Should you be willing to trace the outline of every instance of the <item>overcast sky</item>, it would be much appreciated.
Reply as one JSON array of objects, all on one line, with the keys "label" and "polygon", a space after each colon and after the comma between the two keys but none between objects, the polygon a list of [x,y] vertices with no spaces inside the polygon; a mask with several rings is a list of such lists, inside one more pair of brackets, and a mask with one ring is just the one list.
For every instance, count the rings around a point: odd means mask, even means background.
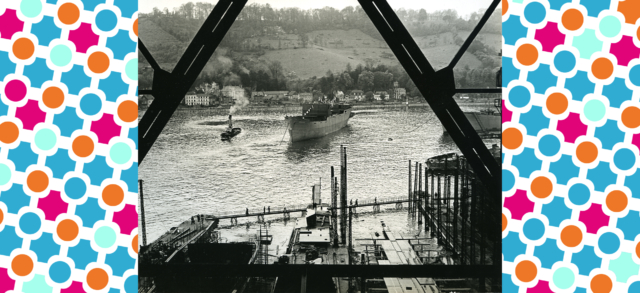
[{"label": "overcast sky", "polygon": [[[465,16],[480,9],[485,10],[490,4],[492,0],[387,0],[394,9],[404,8],[409,9],[424,9],[428,12],[439,10],[453,9],[457,10],[459,15]],[[247,4],[255,3],[264,4],[269,3],[273,8],[296,7],[303,9],[310,9],[321,8],[327,6],[333,7],[337,9],[341,9],[347,6],[359,6],[357,0],[249,0]],[[166,7],[170,10],[185,3],[192,2],[204,2],[217,3],[217,1],[211,0],[139,0],[139,12],[147,13],[152,11],[153,7],[157,7],[162,10]]]}]

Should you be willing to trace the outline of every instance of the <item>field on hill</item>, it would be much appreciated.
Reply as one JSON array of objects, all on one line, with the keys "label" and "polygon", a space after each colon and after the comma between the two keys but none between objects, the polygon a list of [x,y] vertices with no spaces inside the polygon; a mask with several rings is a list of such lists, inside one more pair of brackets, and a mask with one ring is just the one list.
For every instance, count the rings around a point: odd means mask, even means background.
[{"label": "field on hill", "polygon": [[[357,29],[348,30],[320,30],[307,33],[308,41],[307,48],[303,48],[300,35],[290,34],[283,34],[248,38],[244,40],[245,48],[271,48],[264,50],[264,54],[254,51],[237,51],[232,54],[232,59],[241,58],[263,63],[269,63],[273,61],[279,61],[282,65],[285,72],[295,72],[299,78],[322,77],[330,70],[335,73],[344,71],[347,64],[351,64],[353,69],[359,64],[364,65],[368,63],[375,65],[381,64],[392,66],[400,64],[385,43],[370,36]],[[140,21],[140,37],[164,69],[171,70],[176,62],[162,59],[179,56],[186,44],[181,42],[174,36],[165,31],[152,21],[143,17]],[[458,50],[459,46],[455,44],[456,34],[449,32],[441,34],[415,38],[416,42],[436,70],[443,68],[448,64]],[[225,57],[227,49],[220,47],[202,72],[208,73],[228,69],[234,61]],[[497,34],[482,33],[476,38],[498,52],[501,45],[501,36]],[[476,68],[482,66],[482,62],[472,54],[466,53],[460,61],[457,68],[469,67]],[[464,39],[471,32],[467,31],[460,31],[457,36]],[[141,62],[142,69],[149,66]],[[496,55],[495,60],[500,60]]]}]

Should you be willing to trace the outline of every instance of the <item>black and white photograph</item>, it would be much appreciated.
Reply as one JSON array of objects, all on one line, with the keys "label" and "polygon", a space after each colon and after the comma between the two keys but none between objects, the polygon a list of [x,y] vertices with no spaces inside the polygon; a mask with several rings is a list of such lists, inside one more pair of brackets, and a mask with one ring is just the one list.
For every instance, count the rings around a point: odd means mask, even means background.
[{"label": "black and white photograph", "polygon": [[323,292],[348,293],[396,293],[501,292],[502,231],[501,158],[502,14],[500,0],[336,0],[314,1],[274,0],[139,0],[139,233],[142,239],[139,256],[139,292],[216,292],[239,293]]}]

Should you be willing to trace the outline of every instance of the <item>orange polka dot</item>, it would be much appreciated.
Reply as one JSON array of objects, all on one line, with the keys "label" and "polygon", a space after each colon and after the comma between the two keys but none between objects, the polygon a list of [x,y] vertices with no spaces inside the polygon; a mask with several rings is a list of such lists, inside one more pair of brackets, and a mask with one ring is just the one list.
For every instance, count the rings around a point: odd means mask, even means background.
[{"label": "orange polka dot", "polygon": [[80,16],[80,11],[78,7],[74,4],[72,3],[65,3],[60,6],[60,7],[58,11],[58,17],[60,21],[64,24],[69,25],[73,24],[77,22]]},{"label": "orange polka dot", "polygon": [[559,115],[563,113],[567,110],[568,106],[568,100],[566,96],[564,94],[560,93],[553,93],[547,98],[546,102],[546,106],[549,112],[556,115]]},{"label": "orange polka dot", "polygon": [[519,62],[523,65],[528,66],[532,65],[537,61],[538,57],[538,51],[534,45],[530,44],[522,44],[517,50],[516,55],[518,62]]},{"label": "orange polka dot", "polygon": [[132,248],[136,254],[137,253],[138,253],[139,246],[138,243],[138,235],[135,235],[132,241]]},{"label": "orange polka dot", "polygon": [[119,186],[115,184],[110,184],[105,187],[102,192],[102,198],[105,203],[110,206],[116,206],[123,202],[124,197],[124,193],[123,189]]},{"label": "orange polka dot", "polygon": [[33,56],[35,49],[35,47],[33,43],[30,39],[26,38],[18,38],[14,43],[12,47],[13,54],[19,59],[24,60],[28,59]]},{"label": "orange polka dot", "polygon": [[627,206],[628,202],[628,198],[624,192],[617,190],[615,190],[610,192],[607,196],[606,200],[606,204],[609,209],[614,212],[620,212],[624,210]]},{"label": "orange polka dot", "polygon": [[100,290],[106,287],[108,283],[109,279],[108,274],[102,269],[98,268],[94,268],[88,273],[86,278],[87,284],[89,287],[95,290]]},{"label": "orange polka dot", "polygon": [[640,257],[640,241],[636,246],[636,255],[639,259]]},{"label": "orange polka dot", "polygon": [[502,15],[505,15],[507,12],[509,8],[509,5],[508,0],[502,0]]},{"label": "orange polka dot", "polygon": [[591,69],[594,76],[599,79],[603,80],[609,78],[613,73],[614,68],[613,64],[609,59],[602,57],[597,59],[592,63]]},{"label": "orange polka dot", "polygon": [[573,9],[569,9],[563,13],[562,18],[562,23],[564,27],[568,30],[573,31],[577,30],[582,27],[582,26],[584,22],[584,17],[580,11],[572,8]]},{"label": "orange polka dot", "polygon": [[612,282],[610,278],[606,275],[602,274],[597,274],[599,275],[594,276],[591,281],[590,284],[591,290],[595,293],[607,293],[611,292],[612,288]]},{"label": "orange polka dot", "polygon": [[531,182],[531,191],[534,196],[538,198],[546,198],[550,195],[551,195],[553,188],[553,184],[550,179],[549,179],[545,177],[541,176],[536,178]]},{"label": "orange polka dot", "polygon": [[92,139],[87,136],[81,135],[74,139],[73,143],[72,144],[72,149],[74,153],[75,154],[79,157],[87,157],[91,155],[94,149],[94,143]]},{"label": "orange polka dot", "polygon": [[4,216],[3,212],[2,211],[1,209],[0,212],[0,224],[2,224]]},{"label": "orange polka dot", "polygon": [[534,280],[537,274],[537,269],[536,265],[532,262],[527,260],[523,260],[525,261],[522,261],[516,265],[516,271],[515,269],[516,276],[519,280],[526,283]]},{"label": "orange polka dot", "polygon": [[136,36],[138,36],[138,19],[136,19],[133,24],[133,30]]},{"label": "orange polka dot", "polygon": [[576,149],[576,155],[579,161],[584,162],[582,163],[588,164],[596,160],[596,159],[598,155],[598,149],[597,147],[594,143],[586,141],[581,143],[580,143]]},{"label": "orange polka dot", "polygon": [[517,129],[515,128],[508,128],[502,132],[502,143],[504,147],[511,150],[516,149],[522,144],[523,140],[523,136],[521,132]]},{"label": "orange polka dot", "polygon": [[14,273],[19,276],[25,276],[29,275],[32,271],[34,267],[34,263],[32,259],[28,255],[22,254],[18,254],[20,255],[15,256],[12,261],[11,263],[11,267]]},{"label": "orange polka dot", "polygon": [[560,237],[562,242],[565,246],[570,247],[574,247],[578,246],[581,242],[583,237],[582,231],[576,226],[572,225],[569,225],[562,229]]},{"label": "orange polka dot", "polygon": [[104,52],[100,52],[98,51],[91,54],[88,59],[88,64],[89,68],[92,72],[97,73],[99,74],[104,72],[109,68],[110,62],[109,58]]},{"label": "orange polka dot", "polygon": [[636,35],[639,41],[640,39],[640,26],[637,31],[637,35]]},{"label": "orange polka dot", "polygon": [[2,142],[6,144],[10,144],[14,142],[18,139],[19,133],[19,129],[18,127],[15,123],[7,121],[5,122],[0,123],[0,142]]},{"label": "orange polka dot", "polygon": [[640,109],[634,106],[632,106],[623,110],[621,117],[622,123],[627,127],[631,129],[634,129],[640,126]]},{"label": "orange polka dot", "polygon": [[508,220],[505,214],[503,212],[502,217],[502,231],[504,232],[507,227],[508,223]]},{"label": "orange polka dot", "polygon": [[47,174],[42,171],[38,170],[37,170],[30,173],[27,178],[27,185],[29,189],[35,192],[40,192],[44,191],[48,187],[49,181]]},{"label": "orange polka dot", "polygon": [[49,87],[43,91],[43,97],[42,95],[43,102],[46,106],[52,109],[55,109],[59,107],[63,104],[65,97],[64,98],[64,93],[60,88],[56,87]]},{"label": "orange polka dot", "polygon": [[118,107],[118,115],[121,120],[125,122],[131,122],[135,121],[138,117],[138,106],[135,102],[128,100],[126,100],[121,103]]},{"label": "orange polka dot", "polygon": [[60,222],[57,227],[56,231],[59,238],[64,241],[70,241],[75,240],[79,233],[79,228],[77,223],[74,221],[69,219],[65,219]]}]

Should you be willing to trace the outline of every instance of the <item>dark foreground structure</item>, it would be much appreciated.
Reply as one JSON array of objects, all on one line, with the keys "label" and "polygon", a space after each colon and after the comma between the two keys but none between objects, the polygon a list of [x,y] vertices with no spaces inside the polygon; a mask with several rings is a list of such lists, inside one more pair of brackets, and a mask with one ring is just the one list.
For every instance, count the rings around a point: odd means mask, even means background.
[{"label": "dark foreground structure", "polygon": [[[410,213],[450,254],[438,262],[429,262],[430,254],[420,263],[411,264],[408,260],[399,264],[384,264],[377,258],[378,265],[373,265],[370,258],[360,256],[360,261],[356,262],[350,231],[346,231],[358,206],[347,205],[346,152],[343,157],[340,182],[340,202],[335,198],[330,223],[335,235],[339,235],[338,245],[347,248],[348,256],[345,264],[324,263],[320,265],[307,263],[272,264],[223,262],[218,258],[205,262],[173,263],[169,260],[161,262],[140,262],[139,276],[167,281],[166,288],[183,285],[179,292],[190,292],[186,288],[197,283],[191,278],[200,278],[204,283],[192,292],[216,292],[223,287],[204,285],[212,278],[228,278],[236,280],[248,277],[266,280],[281,278],[292,280],[292,285],[281,292],[308,292],[314,287],[324,291],[327,278],[337,278],[348,281],[348,292],[420,292],[402,282],[393,283],[383,290],[377,285],[369,286],[366,280],[392,278],[414,278],[469,279],[476,280],[475,292],[501,292],[501,226],[500,222],[501,198],[501,173],[499,165],[472,125],[453,99],[454,93],[501,93],[501,89],[455,89],[453,69],[495,9],[500,1],[494,0],[480,21],[448,66],[436,72],[387,2],[383,0],[359,0],[361,5],[462,153],[454,159],[447,157],[426,166],[416,165],[407,201]],[[140,137],[139,160],[140,164],[217,47],[248,0],[221,0],[217,4],[171,73],[162,70],[140,40],[139,48],[154,70],[153,90],[139,90],[139,94],[153,94],[155,99],[140,121]],[[186,250],[185,259],[192,259],[189,247],[181,247],[171,255],[178,258]],[[384,241],[394,242],[394,236],[385,235]],[[181,239],[192,239],[190,232],[186,232]],[[421,250],[414,247],[423,245],[419,242],[414,244],[412,251]],[[395,252],[410,252],[394,246]],[[264,241],[260,235],[257,245],[261,247]],[[379,251],[375,242],[372,251]],[[241,256],[247,253],[237,252]]]}]

